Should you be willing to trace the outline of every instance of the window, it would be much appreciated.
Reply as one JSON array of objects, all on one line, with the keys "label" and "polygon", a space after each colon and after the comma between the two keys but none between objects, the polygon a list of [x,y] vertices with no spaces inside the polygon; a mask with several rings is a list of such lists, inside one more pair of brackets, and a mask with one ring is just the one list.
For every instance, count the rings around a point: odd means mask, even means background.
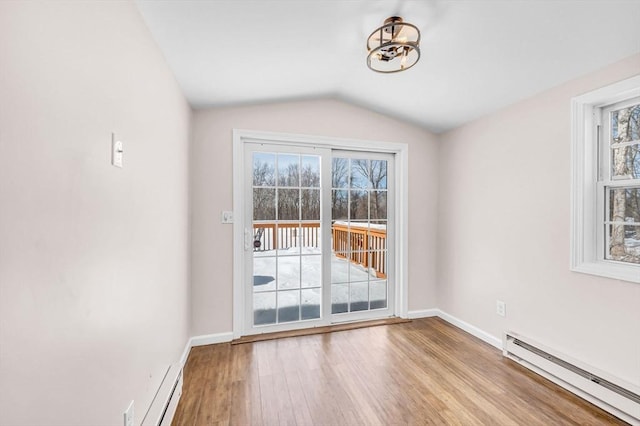
[{"label": "window", "polygon": [[640,75],[572,99],[573,122],[572,147],[572,219],[571,270],[640,283]]},{"label": "window", "polygon": [[628,263],[640,264],[640,125],[640,97],[627,102],[619,103],[602,109],[602,134],[606,151],[600,158],[602,174],[599,185],[599,192],[604,190],[604,206],[599,206],[597,210],[604,210],[604,259]]}]

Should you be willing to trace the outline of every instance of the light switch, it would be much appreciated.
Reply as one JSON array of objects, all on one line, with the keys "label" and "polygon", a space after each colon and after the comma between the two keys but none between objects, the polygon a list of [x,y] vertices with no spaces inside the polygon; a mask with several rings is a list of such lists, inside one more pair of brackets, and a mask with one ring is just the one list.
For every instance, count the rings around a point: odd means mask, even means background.
[{"label": "light switch", "polygon": [[233,212],[231,211],[222,211],[221,216],[221,223],[226,224],[232,224],[233,222]]},{"label": "light switch", "polygon": [[123,168],[123,142],[116,139],[115,134],[112,134],[112,165],[116,167]]}]

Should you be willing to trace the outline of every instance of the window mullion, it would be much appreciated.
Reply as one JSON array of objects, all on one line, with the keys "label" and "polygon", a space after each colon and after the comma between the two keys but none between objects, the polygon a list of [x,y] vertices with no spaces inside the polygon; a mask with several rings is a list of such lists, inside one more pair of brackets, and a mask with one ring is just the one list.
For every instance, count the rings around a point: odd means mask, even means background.
[{"label": "window mullion", "polygon": [[597,191],[595,202],[596,214],[596,245],[595,249],[596,253],[595,258],[600,261],[605,260],[607,252],[607,247],[609,247],[609,240],[607,228],[605,222],[609,214],[608,194],[609,190],[604,182],[600,182],[596,185]]},{"label": "window mullion", "polygon": [[628,189],[636,188],[640,187],[640,179],[625,179],[623,180],[614,180],[606,181],[602,182],[608,187],[615,188],[630,188]]}]

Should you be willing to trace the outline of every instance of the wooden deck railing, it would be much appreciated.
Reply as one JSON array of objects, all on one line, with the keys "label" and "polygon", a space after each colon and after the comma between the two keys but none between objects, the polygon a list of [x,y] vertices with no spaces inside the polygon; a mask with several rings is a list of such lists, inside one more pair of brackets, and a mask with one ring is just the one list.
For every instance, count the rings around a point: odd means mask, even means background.
[{"label": "wooden deck railing", "polygon": [[345,224],[335,222],[332,226],[332,247],[334,254],[338,257],[347,259],[366,268],[371,268],[375,271],[378,278],[386,278],[386,230],[382,229],[370,229],[363,227],[349,227]]},{"label": "wooden deck railing", "polygon": [[[346,223],[339,222],[332,225],[332,250],[337,257],[347,259],[366,268],[373,268],[378,278],[386,278],[386,230],[354,226],[348,227]],[[255,222],[253,226],[254,230],[254,251],[263,251],[296,247],[319,247],[320,237],[320,222],[291,223]]]},{"label": "wooden deck railing", "polygon": [[[254,250],[258,251],[262,251],[295,247],[319,247],[320,235],[320,222],[302,223],[285,223],[281,222],[277,224],[270,222],[257,222],[253,224],[254,232]],[[258,240],[260,244],[257,244]]]}]

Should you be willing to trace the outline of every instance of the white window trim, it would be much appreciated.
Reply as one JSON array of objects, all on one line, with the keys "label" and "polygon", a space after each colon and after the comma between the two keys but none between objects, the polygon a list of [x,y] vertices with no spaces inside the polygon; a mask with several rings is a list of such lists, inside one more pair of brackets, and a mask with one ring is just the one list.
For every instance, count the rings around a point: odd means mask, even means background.
[{"label": "white window trim", "polygon": [[291,145],[315,145],[323,148],[362,151],[381,152],[395,154],[395,179],[396,191],[395,214],[397,232],[395,238],[395,269],[396,273],[395,294],[395,315],[402,318],[408,318],[408,154],[408,144],[302,135],[233,129],[233,207],[235,220],[233,226],[234,255],[233,260],[233,338],[239,338],[245,331],[244,316],[245,284],[244,259],[245,231],[243,227],[244,207],[244,144],[248,142]]},{"label": "white window trim", "polygon": [[600,233],[598,205],[598,151],[597,134],[594,130],[599,121],[599,111],[601,107],[635,97],[640,96],[640,75],[638,75],[573,98],[571,104],[572,135],[571,158],[571,216],[570,269],[573,271],[633,282],[640,283],[640,265],[631,264],[607,260],[598,255],[598,231]]}]

